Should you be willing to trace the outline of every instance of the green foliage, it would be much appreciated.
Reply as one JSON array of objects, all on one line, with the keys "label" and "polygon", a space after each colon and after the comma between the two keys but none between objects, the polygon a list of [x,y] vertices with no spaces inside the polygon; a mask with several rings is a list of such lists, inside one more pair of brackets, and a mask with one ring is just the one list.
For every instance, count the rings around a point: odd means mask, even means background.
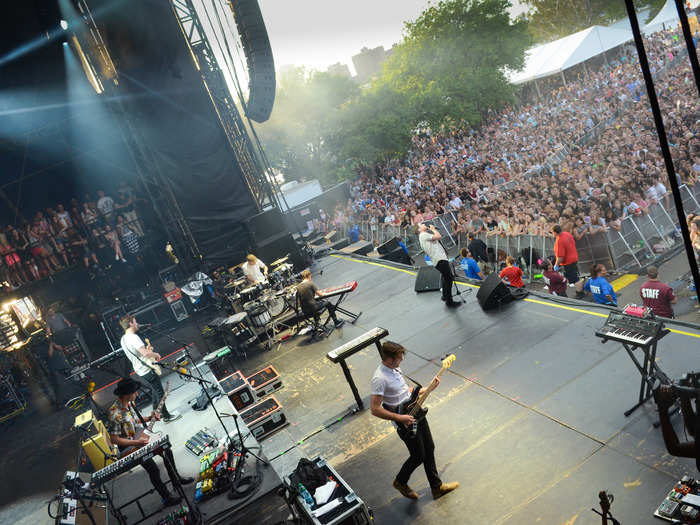
[{"label": "green foliage", "polygon": [[[530,11],[528,16],[530,33],[536,42],[548,42],[582,30],[594,25],[608,25],[627,16],[624,0],[524,0],[524,4],[528,6]],[[649,18],[653,17],[663,6],[666,0],[634,0],[637,12],[646,8],[650,9]],[[649,21],[640,19],[640,24]]]},{"label": "green foliage", "polygon": [[416,20],[405,25],[404,40],[395,47],[381,74],[361,90],[349,79],[301,69],[293,69],[280,76],[276,104],[270,120],[261,127],[261,135],[274,166],[283,171],[288,178],[320,177],[324,182],[347,176],[356,162],[371,162],[406,153],[412,132],[419,123],[426,122],[436,127],[446,122],[463,122],[476,127],[488,109],[497,109],[512,100],[514,87],[505,80],[504,69],[520,69],[524,63],[524,51],[530,43],[526,22],[509,20],[509,0],[443,0],[425,10]]}]

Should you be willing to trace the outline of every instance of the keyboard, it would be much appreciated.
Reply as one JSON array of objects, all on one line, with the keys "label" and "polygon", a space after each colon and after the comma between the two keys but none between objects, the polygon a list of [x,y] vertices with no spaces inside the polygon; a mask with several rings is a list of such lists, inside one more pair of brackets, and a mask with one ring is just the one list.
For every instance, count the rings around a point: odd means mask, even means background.
[{"label": "keyboard", "polygon": [[93,473],[91,477],[91,485],[98,486],[107,482],[124,472],[125,472],[136,466],[141,464],[155,455],[171,447],[168,435],[153,439],[146,445],[125,456],[103,468]]},{"label": "keyboard", "polygon": [[120,357],[125,356],[121,348],[117,350],[112,352],[89,363],[84,364],[74,368],[71,371],[71,375],[67,378],[70,379],[83,373],[90,369],[99,367],[110,363]]},{"label": "keyboard", "polygon": [[344,360],[355,353],[383,338],[389,334],[388,330],[380,327],[376,327],[371,330],[357,337],[337,348],[327,353],[327,358],[334,363],[337,363]]},{"label": "keyboard", "polygon": [[653,318],[643,318],[627,315],[623,313],[611,312],[603,326],[595,332],[595,335],[606,340],[608,339],[639,346],[647,346],[659,339],[662,334],[663,323]]},{"label": "keyboard", "polygon": [[316,296],[323,299],[331,297],[342,294],[348,293],[353,291],[357,288],[358,282],[356,281],[351,281],[342,285],[323,289],[317,291]]}]

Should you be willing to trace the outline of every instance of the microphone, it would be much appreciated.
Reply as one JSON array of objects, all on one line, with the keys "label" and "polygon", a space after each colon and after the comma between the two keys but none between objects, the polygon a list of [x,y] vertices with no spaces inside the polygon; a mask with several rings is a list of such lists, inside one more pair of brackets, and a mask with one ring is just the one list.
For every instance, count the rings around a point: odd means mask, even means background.
[{"label": "microphone", "polygon": [[143,324],[139,323],[138,327],[151,327],[152,325],[152,323],[145,323]]}]

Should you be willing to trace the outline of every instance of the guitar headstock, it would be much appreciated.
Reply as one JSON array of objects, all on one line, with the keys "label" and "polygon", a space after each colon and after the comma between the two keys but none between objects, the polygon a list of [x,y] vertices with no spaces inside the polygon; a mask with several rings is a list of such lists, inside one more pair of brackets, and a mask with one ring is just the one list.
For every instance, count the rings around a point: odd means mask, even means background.
[{"label": "guitar headstock", "polygon": [[170,388],[170,385],[169,381],[166,381],[165,387],[164,390],[167,394],[168,393]]},{"label": "guitar headstock", "polygon": [[442,369],[445,369],[450,368],[456,359],[456,358],[455,354],[450,354],[442,360]]},{"label": "guitar headstock", "polygon": [[149,338],[145,338],[145,344],[148,349],[152,349],[152,346],[150,342]]}]

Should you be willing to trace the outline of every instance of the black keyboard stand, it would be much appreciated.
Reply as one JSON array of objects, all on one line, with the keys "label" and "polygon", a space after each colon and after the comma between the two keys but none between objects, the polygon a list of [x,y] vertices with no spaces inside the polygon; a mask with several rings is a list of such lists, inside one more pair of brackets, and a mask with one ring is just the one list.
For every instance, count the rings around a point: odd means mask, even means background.
[{"label": "black keyboard stand", "polygon": [[[657,342],[669,333],[668,329],[663,329],[659,332],[659,336],[652,342],[646,345],[639,345],[628,343],[620,342],[625,349],[641,375],[641,380],[638,401],[634,406],[624,412],[625,417],[629,417],[635,410],[641,406],[652,397],[652,386],[654,377],[658,375],[665,375],[656,365]],[[641,349],[645,353],[642,365],[633,353],[637,348]],[[603,344],[609,339],[604,337]]]},{"label": "black keyboard stand", "polygon": [[337,312],[343,314],[351,319],[349,323],[354,324],[360,316],[361,316],[362,312],[356,313],[352,312],[341,307],[339,305],[345,298],[345,296],[350,292],[344,292],[339,294],[338,298],[333,306]]}]

